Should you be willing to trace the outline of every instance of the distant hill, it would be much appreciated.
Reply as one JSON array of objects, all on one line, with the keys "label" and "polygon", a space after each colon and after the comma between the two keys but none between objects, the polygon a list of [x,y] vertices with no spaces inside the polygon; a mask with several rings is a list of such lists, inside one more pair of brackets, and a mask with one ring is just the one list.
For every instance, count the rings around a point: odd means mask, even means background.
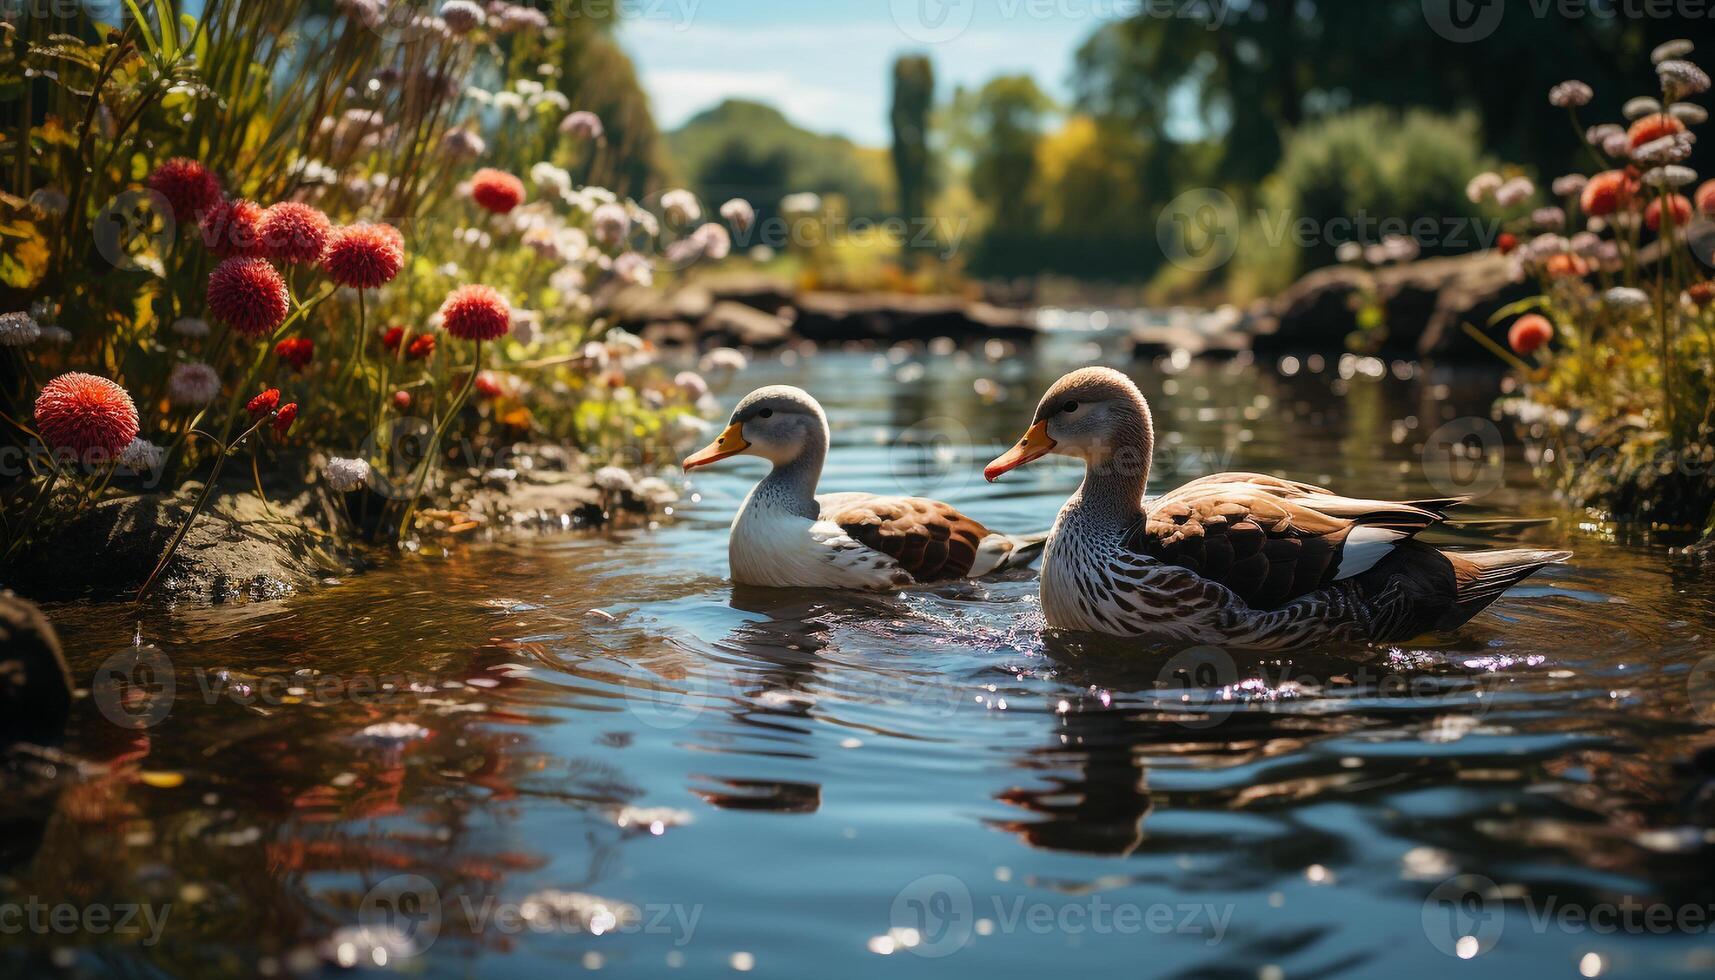
[{"label": "distant hill", "polygon": [[881,218],[891,213],[895,194],[886,149],[860,147],[846,138],[815,133],[794,125],[772,106],[744,100],[728,100],[697,115],[666,137],[667,148],[677,170],[712,208],[732,197],[745,197],[765,215],[773,213],[783,195],[804,191],[843,195],[852,217]]}]

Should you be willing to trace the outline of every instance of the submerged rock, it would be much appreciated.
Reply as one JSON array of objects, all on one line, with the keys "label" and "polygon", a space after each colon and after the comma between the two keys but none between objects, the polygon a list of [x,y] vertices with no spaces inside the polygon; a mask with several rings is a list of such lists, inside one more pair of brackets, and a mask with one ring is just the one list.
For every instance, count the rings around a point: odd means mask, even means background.
[{"label": "submerged rock", "polygon": [[52,739],[63,726],[70,709],[73,683],[56,634],[44,614],[34,605],[7,592],[0,594],[0,741]]}]

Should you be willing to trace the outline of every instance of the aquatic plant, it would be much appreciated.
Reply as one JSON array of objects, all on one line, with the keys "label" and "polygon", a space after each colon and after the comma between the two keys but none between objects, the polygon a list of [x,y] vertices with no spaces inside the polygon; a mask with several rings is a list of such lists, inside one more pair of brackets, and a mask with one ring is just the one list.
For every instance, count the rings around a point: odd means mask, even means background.
[{"label": "aquatic plant", "polygon": [[[1715,446],[1715,284],[1707,279],[1715,257],[1704,237],[1687,233],[1715,208],[1715,189],[1708,184],[1687,196],[1698,175],[1684,164],[1707,112],[1683,100],[1708,89],[1707,75],[1686,60],[1691,42],[1677,42],[1656,51],[1660,98],[1640,95],[1625,102],[1621,122],[1585,126],[1578,113],[1595,99],[1588,86],[1572,80],[1550,90],[1549,104],[1565,110],[1593,162],[1593,173],[1560,176],[1549,185],[1560,219],[1549,228],[1539,221],[1515,220],[1497,245],[1518,280],[1535,279],[1541,293],[1497,312],[1488,326],[1506,328],[1507,349],[1471,324],[1466,330],[1517,369],[1524,398],[1513,402],[1532,437],[1545,444],[1536,457],[1574,501],[1622,517],[1701,532],[1715,541],[1715,471],[1707,464]],[[1470,180],[1472,200],[1498,199],[1509,182],[1486,172]]]}]

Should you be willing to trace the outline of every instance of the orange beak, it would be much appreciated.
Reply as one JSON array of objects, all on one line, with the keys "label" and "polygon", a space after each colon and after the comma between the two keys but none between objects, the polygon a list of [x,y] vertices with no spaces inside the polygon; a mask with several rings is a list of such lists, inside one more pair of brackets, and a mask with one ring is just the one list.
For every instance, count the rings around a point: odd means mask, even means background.
[{"label": "orange beak", "polygon": [[984,471],[985,478],[990,482],[997,480],[1001,475],[1046,455],[1055,448],[1057,442],[1047,435],[1047,421],[1040,421],[1032,425],[1020,442],[989,464]]},{"label": "orange beak", "polygon": [[685,471],[708,465],[741,453],[751,446],[742,436],[742,423],[733,423],[727,427],[713,443],[686,458],[682,464]]}]

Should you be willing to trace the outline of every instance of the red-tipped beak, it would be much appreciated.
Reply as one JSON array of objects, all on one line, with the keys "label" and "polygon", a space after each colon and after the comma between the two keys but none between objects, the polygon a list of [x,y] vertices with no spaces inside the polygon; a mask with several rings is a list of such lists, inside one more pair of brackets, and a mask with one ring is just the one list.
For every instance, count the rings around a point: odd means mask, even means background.
[{"label": "red-tipped beak", "polygon": [[682,465],[685,471],[711,464],[741,453],[751,446],[742,436],[742,423],[733,423],[727,427],[713,443],[686,458]]},{"label": "red-tipped beak", "polygon": [[1020,442],[989,464],[984,471],[985,478],[990,482],[997,480],[1000,476],[1047,454],[1055,448],[1057,442],[1047,435],[1047,421],[1041,421],[1032,425]]}]

